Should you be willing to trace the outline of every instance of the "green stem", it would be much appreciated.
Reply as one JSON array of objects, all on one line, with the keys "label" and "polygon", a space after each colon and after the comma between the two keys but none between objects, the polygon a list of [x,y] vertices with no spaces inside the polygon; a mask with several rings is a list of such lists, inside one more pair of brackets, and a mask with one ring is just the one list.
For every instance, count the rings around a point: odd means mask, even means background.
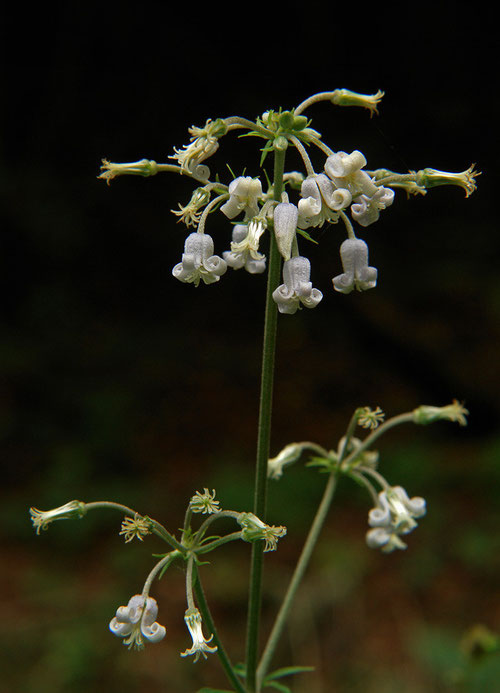
[{"label": "green stem", "polygon": [[[271,296],[279,283],[281,267],[281,259],[273,232],[271,232],[264,329],[262,367],[255,478],[254,497],[254,514],[265,522],[266,515],[267,493],[267,469],[270,447],[271,421],[277,322],[277,306]],[[262,590],[263,542],[256,542],[252,546],[247,628],[246,659],[246,679],[248,693],[256,692],[256,675]],[[275,149],[274,164],[273,199],[280,202],[283,189],[283,178],[285,159],[285,150]]]},{"label": "green stem", "polygon": [[276,647],[281,638],[283,629],[289,614],[292,603],[309,563],[313,551],[329,511],[336,487],[337,479],[335,470],[330,475],[320,503],[292,577],[290,583],[264,650],[257,672],[257,679],[259,687],[267,672]]},{"label": "green stem", "polygon": [[[85,503],[85,509],[88,510],[104,508],[108,508],[118,510],[124,514],[133,517],[138,516],[141,518],[146,517],[125,505],[110,501],[95,501],[93,502]],[[148,516],[148,520],[152,523],[152,532],[161,538],[183,554],[185,553],[185,548],[181,543],[176,540],[174,536],[169,533],[163,525],[152,518]]]},{"label": "green stem", "polygon": [[197,602],[202,618],[208,629],[213,636],[213,640],[217,647],[217,653],[227,677],[237,693],[245,693],[243,686],[237,677],[232,664],[226,651],[218,635],[201,583],[198,570],[196,565],[193,566],[194,582],[194,591],[196,596]]}]

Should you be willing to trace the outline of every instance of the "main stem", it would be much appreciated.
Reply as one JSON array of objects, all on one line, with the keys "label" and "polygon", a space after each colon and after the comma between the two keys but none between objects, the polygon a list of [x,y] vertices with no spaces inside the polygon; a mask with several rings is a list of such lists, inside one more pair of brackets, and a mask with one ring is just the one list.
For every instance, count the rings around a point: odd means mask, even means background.
[{"label": "main stem", "polygon": [[[260,400],[254,494],[254,514],[265,522],[267,498],[267,469],[270,447],[272,405],[277,324],[277,306],[272,297],[273,292],[279,284],[281,265],[281,259],[273,232],[271,232],[264,329]],[[246,654],[246,683],[248,693],[257,693],[256,670],[257,666],[262,588],[263,542],[256,542],[252,546],[248,609]],[[274,150],[274,165],[273,198],[277,201],[281,201],[285,156],[285,150]]]}]

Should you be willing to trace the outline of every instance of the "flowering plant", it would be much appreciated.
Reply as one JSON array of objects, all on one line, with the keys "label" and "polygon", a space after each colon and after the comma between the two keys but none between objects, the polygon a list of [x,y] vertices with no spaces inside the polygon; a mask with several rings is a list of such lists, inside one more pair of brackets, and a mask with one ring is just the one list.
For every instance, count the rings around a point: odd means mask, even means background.
[{"label": "flowering plant", "polygon": [[[339,107],[363,107],[374,115],[384,94],[362,95],[342,88],[310,97],[291,110],[268,110],[254,121],[237,116],[208,120],[203,127],[190,127],[190,142],[169,157],[176,163],[159,163],[145,159],[131,163],[114,163],[103,160],[100,177],[108,183],[120,175],[152,176],[162,172],[174,172],[196,182],[190,200],[173,212],[188,229],[180,261],[172,268],[172,277],[183,283],[213,285],[232,270],[244,269],[251,274],[267,273],[260,406],[253,507],[245,510],[223,510],[214,490],[197,491],[188,501],[181,533],[173,533],[159,521],[115,501],[71,502],[50,511],[29,510],[38,534],[56,520],[82,518],[90,509],[111,508],[125,516],[120,529],[126,543],[154,534],[169,546],[146,578],[141,593],[131,597],[127,606],[119,606],[109,625],[110,631],[136,650],[164,639],[167,629],[156,621],[159,606],[150,594],[153,584],[173,563],[185,564],[187,606],[184,619],[193,643],[180,656],[193,656],[195,661],[217,653],[233,691],[255,693],[269,684],[284,692],[290,690],[276,679],[309,669],[295,665],[270,672],[270,666],[296,593],[325,522],[339,481],[347,477],[365,488],[374,506],[368,512],[367,546],[388,553],[406,548],[405,538],[426,513],[426,501],[418,496],[410,497],[402,486],[391,484],[379,470],[379,451],[373,447],[380,437],[395,426],[406,423],[424,425],[443,419],[466,425],[467,409],[456,400],[444,407],[425,405],[387,419],[382,409],[363,406],[355,410],[340,441],[331,450],[311,441],[291,442],[271,458],[270,443],[275,344],[278,314],[292,315],[303,308],[314,309],[322,302],[323,291],[313,285],[307,248],[318,228],[341,235],[336,273],[332,278],[332,290],[340,294],[369,291],[377,286],[378,270],[369,264],[368,243],[357,235],[372,226],[393,202],[398,188],[408,195],[425,195],[428,189],[441,185],[461,186],[467,198],[475,189],[478,172],[473,165],[460,173],[448,173],[431,168],[400,173],[384,169],[370,169],[362,151],[343,152],[329,147],[304,113],[318,102],[327,101]],[[288,467],[305,457],[307,465],[327,475],[325,490],[265,647],[259,645],[263,554],[277,549],[287,530],[283,526],[267,524],[266,504],[268,480],[280,480]],[[245,664],[235,666],[218,633],[200,580],[201,557],[234,540],[252,544]],[[219,148],[221,139],[234,132],[263,140],[260,159],[263,176],[233,175],[226,183],[212,174],[206,162]],[[226,247],[218,255],[207,229],[215,213],[222,214],[226,222]],[[295,148],[302,162],[304,171],[286,170],[287,149]],[[224,517],[236,523],[231,532],[214,535],[212,525]],[[308,150],[315,150],[321,159],[321,169],[316,169]],[[272,177],[263,167],[269,154],[273,155]],[[358,427],[367,431],[363,439],[356,435]],[[267,255],[263,244],[267,236]]]}]

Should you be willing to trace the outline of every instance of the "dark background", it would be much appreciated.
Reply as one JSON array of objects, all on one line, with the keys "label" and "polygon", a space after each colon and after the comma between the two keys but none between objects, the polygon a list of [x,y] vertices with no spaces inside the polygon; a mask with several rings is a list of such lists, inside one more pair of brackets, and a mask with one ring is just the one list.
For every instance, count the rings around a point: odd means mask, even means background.
[{"label": "dark background", "polygon": [[[478,3],[463,14],[454,2],[421,9],[340,7],[324,4],[265,6],[208,5],[167,8],[164,3],[51,3],[38,13],[14,6],[15,20],[5,26],[1,261],[2,337],[0,341],[2,476],[2,692],[185,691],[209,684],[225,686],[215,658],[193,665],[178,656],[189,645],[184,626],[184,579],[175,567],[154,589],[168,637],[142,653],[129,653],[106,630],[115,609],[140,590],[160,546],[154,541],[124,546],[117,532],[121,518],[103,511],[89,515],[83,523],[58,523],[37,538],[29,522],[28,507],[52,508],[74,498],[117,500],[163,521],[174,533],[182,521],[185,504],[195,490],[215,486],[224,508],[247,509],[251,504],[265,277],[228,272],[217,285],[196,288],[174,281],[170,268],[179,261],[186,231],[169,211],[188,201],[194,184],[171,175],[116,179],[109,188],[97,178],[101,158],[119,162],[148,158],[161,162],[188,141],[187,127],[221,116],[242,115],[253,119],[268,108],[292,107],[313,93],[343,87],[365,93],[386,92],[377,118],[364,111],[317,105],[308,113],[332,149],[364,151],[370,168],[464,170],[474,161],[483,173],[470,200],[457,188],[437,188],[409,201],[402,191],[377,224],[361,231],[380,276],[376,291],[342,297],[331,290],[331,277],[339,273],[340,226],[319,233],[319,246],[303,245],[313,265],[313,282],[325,295],[317,309],[280,317],[272,453],[292,440],[311,440],[335,448],[355,407],[380,405],[390,416],[424,403],[442,405],[458,397],[472,413],[466,430],[445,422],[426,429],[407,427],[380,441],[382,474],[428,501],[429,513],[409,540],[409,551],[386,556],[367,550],[364,539],[370,500],[361,490],[343,484],[275,664],[312,664],[317,672],[297,679],[294,690],[383,693],[461,690],[495,691],[499,658],[477,658],[462,689],[463,637],[476,623],[499,632],[500,602],[498,598],[499,384],[498,360],[500,296],[497,275],[499,245],[496,200],[498,92],[494,74],[492,20]],[[269,625],[321,493],[323,478],[299,467],[271,487],[269,520],[290,530],[267,564],[264,628]],[[235,661],[242,658],[248,546],[222,549],[203,571],[210,602]],[[260,141],[227,136],[209,166],[228,182],[226,164],[257,176]],[[215,214],[207,226],[219,253],[229,245],[228,223]]]}]

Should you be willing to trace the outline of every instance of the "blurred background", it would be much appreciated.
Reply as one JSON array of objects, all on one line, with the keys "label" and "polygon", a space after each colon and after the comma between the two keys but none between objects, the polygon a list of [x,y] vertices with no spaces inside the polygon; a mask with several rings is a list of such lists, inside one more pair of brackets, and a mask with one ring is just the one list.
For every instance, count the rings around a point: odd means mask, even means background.
[{"label": "blurred background", "polygon": [[[358,11],[319,4],[273,8],[208,6],[167,9],[163,3],[53,3],[5,24],[1,258],[2,312],[0,349],[1,515],[1,693],[67,692],[182,693],[208,685],[227,687],[216,658],[195,665],[178,657],[191,644],[184,623],[184,572],[175,566],[152,590],[168,637],[140,653],[128,652],[106,627],[117,608],[139,591],[162,545],[154,538],[125,545],[118,533],[122,517],[107,511],[92,512],[81,522],[57,523],[37,538],[27,508],[51,509],[73,499],[118,501],[159,519],[173,532],[181,525],[187,500],[197,489],[215,488],[224,508],[251,508],[265,277],[229,271],[217,285],[195,287],[174,281],[170,269],[180,260],[186,231],[169,211],[191,199],[192,181],[165,174],[149,179],[122,177],[108,186],[97,178],[102,157],[117,162],[149,158],[162,162],[189,139],[187,127],[232,114],[254,118],[268,108],[291,108],[315,92],[344,87],[363,93],[386,92],[378,118],[359,110],[316,105],[308,114],[333,150],[363,150],[370,168],[465,170],[473,161],[483,173],[470,200],[457,188],[437,188],[408,201],[402,192],[376,225],[361,231],[380,276],[376,291],[345,296],[333,292],[330,279],[340,272],[341,226],[318,231],[318,245],[302,244],[313,266],[312,281],[325,295],[317,309],[279,318],[272,454],[292,440],[312,440],[333,449],[357,406],[381,406],[389,417],[422,404],[444,405],[457,398],[471,410],[467,429],[444,421],[427,428],[401,427],[380,441],[380,470],[390,482],[427,499],[428,513],[408,540],[408,551],[385,555],[369,550],[364,541],[371,498],[359,488],[342,483],[275,663],[315,666],[314,673],[295,677],[295,693],[499,691],[500,669],[496,637],[500,631],[498,498],[500,489],[498,227],[494,193],[498,94],[490,87],[493,75],[491,19],[479,3],[462,17],[451,3],[440,3],[407,19],[389,8]],[[267,633],[322,492],[325,478],[301,464],[270,487],[269,522],[289,527],[276,553],[268,554],[263,632]],[[242,660],[249,547],[231,545],[214,554],[202,573],[209,602],[234,661]],[[227,162],[235,172],[258,173],[260,140],[227,136],[209,164],[228,183]],[[207,226],[219,253],[229,245],[228,223],[214,214]],[[300,167],[291,154],[288,168]]]}]

